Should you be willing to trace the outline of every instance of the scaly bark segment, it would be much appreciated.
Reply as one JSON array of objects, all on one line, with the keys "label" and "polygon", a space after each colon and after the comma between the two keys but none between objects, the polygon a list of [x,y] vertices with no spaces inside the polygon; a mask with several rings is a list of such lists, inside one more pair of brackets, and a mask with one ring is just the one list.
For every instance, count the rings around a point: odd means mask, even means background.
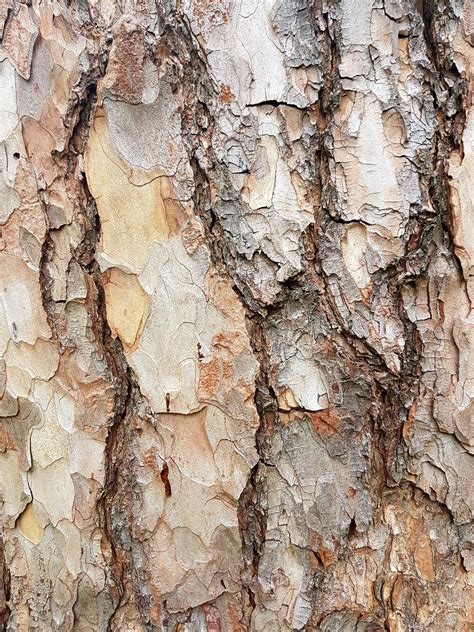
[{"label": "scaly bark segment", "polygon": [[1,146],[0,475],[2,522],[0,545],[0,623],[7,630],[393,630],[469,630],[471,625],[472,501],[469,484],[472,459],[472,199],[472,9],[460,0],[396,1],[221,0],[48,2],[0,1],[2,113],[0,125]]}]

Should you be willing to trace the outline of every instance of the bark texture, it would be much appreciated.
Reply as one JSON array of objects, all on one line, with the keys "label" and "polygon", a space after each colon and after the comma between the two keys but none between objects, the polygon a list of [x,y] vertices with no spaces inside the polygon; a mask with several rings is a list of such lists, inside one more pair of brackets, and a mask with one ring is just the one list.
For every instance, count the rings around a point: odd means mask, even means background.
[{"label": "bark texture", "polygon": [[142,631],[211,632],[317,630],[325,632],[467,632],[473,629],[474,542],[472,469],[474,392],[474,111],[472,107],[474,8],[464,0],[0,0],[0,229],[0,503],[0,628],[9,631]]}]

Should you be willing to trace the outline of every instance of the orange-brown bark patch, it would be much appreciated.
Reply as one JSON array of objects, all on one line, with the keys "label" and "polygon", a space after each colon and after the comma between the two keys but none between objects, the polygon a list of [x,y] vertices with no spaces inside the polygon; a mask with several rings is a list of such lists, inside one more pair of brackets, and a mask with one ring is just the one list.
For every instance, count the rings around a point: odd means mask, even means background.
[{"label": "orange-brown bark patch", "polygon": [[220,93],[219,98],[221,102],[221,103],[226,104],[232,102],[235,98],[235,97],[231,90],[229,85],[225,84],[221,84],[220,89]]},{"label": "orange-brown bark patch", "polygon": [[335,414],[331,408],[329,408],[324,410],[310,413],[308,413],[315,431],[321,436],[331,435],[338,432],[340,421],[339,417]]}]

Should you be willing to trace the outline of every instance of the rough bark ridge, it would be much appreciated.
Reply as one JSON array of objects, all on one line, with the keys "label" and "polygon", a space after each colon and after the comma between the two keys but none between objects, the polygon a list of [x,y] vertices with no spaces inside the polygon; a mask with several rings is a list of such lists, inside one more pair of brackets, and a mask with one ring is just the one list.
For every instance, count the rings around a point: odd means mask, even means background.
[{"label": "rough bark ridge", "polygon": [[474,549],[472,473],[474,388],[473,239],[474,114],[472,107],[474,12],[468,0],[56,0],[0,0],[1,171],[0,448],[0,628],[5,630],[334,631],[470,631]]}]

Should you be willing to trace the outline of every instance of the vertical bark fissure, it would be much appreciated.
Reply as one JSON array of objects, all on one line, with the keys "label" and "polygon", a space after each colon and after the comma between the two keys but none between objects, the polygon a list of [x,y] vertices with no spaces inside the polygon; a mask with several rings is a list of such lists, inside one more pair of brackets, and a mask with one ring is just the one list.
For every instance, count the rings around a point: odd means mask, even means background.
[{"label": "vertical bark fissure", "polygon": [[140,493],[136,483],[134,443],[134,436],[142,423],[152,423],[152,416],[146,409],[137,379],[127,360],[122,343],[118,337],[113,337],[108,323],[103,278],[95,253],[101,234],[99,213],[94,199],[88,188],[85,172],[83,173],[84,185],[89,207],[92,212],[94,227],[93,234],[95,238],[90,253],[89,271],[96,289],[95,322],[97,328],[95,332],[97,341],[105,356],[111,380],[116,394],[114,414],[107,431],[104,454],[105,470],[105,481],[97,505],[101,527],[110,548],[109,571],[113,585],[112,596],[115,602],[115,608],[109,619],[107,629],[113,631],[120,629],[116,617],[121,607],[129,607],[132,611],[137,611],[145,629],[150,629],[149,613],[152,603],[146,579],[140,576],[140,555],[134,553],[142,544],[135,529],[137,518],[137,508],[140,504]]},{"label": "vertical bark fissure", "polygon": [[10,595],[10,587],[11,579],[9,570],[5,558],[5,546],[3,536],[3,529],[1,529],[0,534],[0,629],[5,630],[7,627],[11,612],[8,603]]},{"label": "vertical bark fissure", "polygon": [[[65,124],[69,123],[70,133],[65,149],[61,152],[55,152],[55,156],[62,178],[69,176],[77,169],[77,160],[84,148],[96,101],[97,69],[88,74],[83,76],[78,89],[80,96],[76,98],[76,102],[71,104],[68,112],[65,117]],[[49,270],[53,266],[54,248],[53,233],[62,229],[52,227],[48,212],[47,189],[38,182],[38,193],[43,209],[45,219],[47,224],[45,237],[43,242],[39,270],[43,306],[53,335],[63,349],[63,343],[58,327],[60,323],[58,314],[64,305],[57,306],[52,294],[52,286],[54,282],[54,270]],[[90,217],[90,212],[86,212],[84,216],[85,222],[83,239],[79,247],[81,251],[78,262],[88,271],[95,246],[94,242],[95,238],[94,233],[96,227],[93,225],[94,219]],[[83,193],[87,193],[87,185],[84,184]]]},{"label": "vertical bark fissure", "polygon": [[254,301],[247,293],[240,280],[233,271],[232,258],[221,222],[214,211],[209,194],[210,184],[206,171],[200,164],[198,154],[210,156],[202,147],[202,138],[211,138],[214,121],[213,105],[219,92],[213,85],[200,49],[185,25],[182,34],[186,45],[190,47],[192,64],[184,70],[188,75],[189,85],[193,85],[192,77],[198,77],[198,87],[203,91],[202,95],[197,94],[195,85],[188,104],[188,112],[194,112],[193,119],[198,122],[199,132],[194,139],[190,133],[191,166],[194,174],[194,190],[193,199],[195,212],[202,222],[213,265],[224,277],[232,280],[234,289],[245,311],[251,346],[259,367],[255,382],[254,402],[259,418],[259,426],[256,432],[256,446],[259,459],[251,470],[246,486],[239,499],[238,516],[243,552],[242,584],[244,593],[243,600],[249,604],[244,609],[244,617],[241,623],[249,629],[252,610],[255,605],[256,577],[266,526],[266,509],[261,503],[264,492],[259,483],[264,484],[264,476],[261,471],[262,464],[266,464],[265,449],[267,426],[273,424],[278,405],[268,379],[269,363],[265,337],[265,318],[268,310]]},{"label": "vertical bark fissure", "polygon": [[114,522],[114,505],[115,495],[121,491],[117,489],[120,481],[129,484],[128,475],[129,462],[126,457],[129,443],[119,443],[118,436],[130,420],[135,392],[134,384],[131,371],[126,361],[122,346],[118,339],[113,339],[108,325],[101,272],[95,259],[95,247],[100,237],[99,215],[93,199],[86,185],[88,205],[93,211],[96,225],[95,242],[91,256],[90,273],[96,289],[95,322],[96,328],[95,335],[104,353],[115,392],[115,412],[107,431],[104,454],[105,470],[105,479],[102,491],[97,503],[100,524],[110,549],[109,572],[114,586],[118,594],[115,598],[115,609],[109,621],[108,628],[113,630],[114,616],[128,594],[128,577],[132,565],[129,552],[123,545],[127,538],[132,541],[129,532],[133,523],[133,512],[125,520],[121,520],[118,529]]},{"label": "vertical bark fissure", "polygon": [[[272,454],[272,439],[282,423],[279,417],[282,412],[269,377],[271,366],[268,347],[267,332],[270,321],[277,322],[289,302],[302,301],[310,311],[314,301],[320,301],[325,305],[321,308],[331,322],[338,320],[324,285],[325,281],[317,255],[317,241],[316,226],[320,225],[322,209],[316,204],[314,221],[303,234],[302,241],[306,255],[303,270],[281,284],[279,292],[271,305],[264,305],[255,300],[235,269],[233,255],[229,246],[231,236],[227,235],[218,214],[214,210],[209,195],[210,185],[207,171],[220,169],[219,176],[225,183],[226,177],[209,150],[197,152],[195,146],[192,162],[195,183],[194,208],[203,222],[214,266],[232,279],[234,288],[247,314],[247,326],[253,351],[260,367],[256,378],[254,399],[260,422],[256,434],[256,443],[259,460],[252,470],[239,501],[239,520],[243,552],[242,584],[247,605],[242,623],[246,629],[251,629],[253,612],[258,598],[258,571],[266,536],[268,503],[266,476],[267,468],[276,468]],[[320,92],[316,108],[320,108],[318,132],[314,141],[314,164],[317,173],[321,167],[321,157],[324,153],[324,140],[332,107],[337,106],[337,91],[331,86],[337,74],[337,51],[326,21],[326,46],[330,52],[327,61],[331,70],[326,74],[327,83]],[[199,107],[206,112],[204,118],[210,126],[201,130],[201,137],[211,138],[215,112],[211,110],[219,92],[208,75],[206,82],[208,89],[207,98],[198,102]],[[323,187],[322,177],[315,176],[312,193],[321,200]],[[252,108],[267,105],[278,108],[288,103],[271,100],[252,104]],[[195,153],[206,155],[212,166],[202,168]],[[316,599],[318,585],[322,582],[323,574],[319,573],[314,576],[313,595]],[[205,76],[207,72],[205,63],[201,59],[197,76]],[[298,412],[302,420],[309,420],[308,411],[301,408]],[[311,106],[305,109],[309,113],[316,106]]]},{"label": "vertical bark fissure", "polygon": [[443,32],[450,17],[448,2],[439,4],[432,0],[424,1],[420,15],[423,21],[423,34],[428,57],[432,65],[432,70],[429,74],[430,89],[436,109],[437,124],[433,144],[433,157],[434,167],[429,175],[428,195],[441,223],[444,238],[462,279],[462,267],[454,247],[452,204],[450,198],[450,177],[448,171],[448,164],[451,152],[458,150],[463,155],[462,139],[466,121],[467,101],[469,86],[468,78],[462,77],[452,57],[452,52],[446,42]]},{"label": "vertical bark fissure", "polygon": [[[126,498],[124,504],[130,512],[125,516],[117,516],[114,505],[117,495],[133,493],[135,478],[131,470],[133,466],[133,437],[132,418],[136,414],[142,400],[136,378],[127,362],[120,339],[113,337],[108,324],[102,274],[96,259],[96,251],[101,235],[100,219],[95,201],[89,189],[85,173],[82,169],[80,174],[83,199],[83,205],[74,221],[78,221],[82,229],[82,240],[74,250],[72,261],[76,262],[91,281],[93,289],[87,299],[87,306],[98,351],[104,355],[110,380],[115,392],[115,410],[107,431],[104,454],[105,478],[103,489],[97,501],[99,524],[105,538],[104,551],[110,551],[106,559],[110,596],[116,607],[108,622],[108,629],[114,630],[114,617],[120,607],[129,599],[139,610],[145,626],[147,621],[147,604],[140,603],[136,569],[132,551],[135,540],[133,529],[135,519],[132,500]],[[108,40],[107,46],[93,62],[93,68],[82,80],[83,85],[78,102],[72,105],[65,119],[71,121],[71,133],[66,148],[57,158],[66,164],[65,177],[78,171],[78,158],[83,160],[90,129],[95,113],[97,98],[97,81],[106,74],[108,54],[112,40]],[[40,280],[44,308],[54,337],[63,351],[67,346],[61,328],[64,324],[62,313],[64,305],[54,302],[51,290],[54,272],[50,272],[55,252],[52,236],[56,229],[49,227],[43,244],[40,266]],[[47,218],[47,200],[40,189],[40,198]]]},{"label": "vertical bark fissure", "polygon": [[[8,197],[0,255],[7,264],[0,313],[7,326],[1,365],[0,467],[15,492],[1,497],[7,518],[0,532],[0,628],[134,630],[321,630],[468,630],[467,572],[473,568],[472,499],[462,488],[469,476],[472,343],[472,253],[468,239],[470,141],[469,14],[462,0],[342,1],[200,2],[70,2],[40,3],[15,3],[0,12],[7,34],[0,79],[12,83],[12,112],[6,107],[5,141],[0,148],[0,188]],[[40,306],[40,318],[24,319],[28,305]],[[18,309],[11,290],[19,280]],[[15,51],[12,34],[26,44]]]}]

